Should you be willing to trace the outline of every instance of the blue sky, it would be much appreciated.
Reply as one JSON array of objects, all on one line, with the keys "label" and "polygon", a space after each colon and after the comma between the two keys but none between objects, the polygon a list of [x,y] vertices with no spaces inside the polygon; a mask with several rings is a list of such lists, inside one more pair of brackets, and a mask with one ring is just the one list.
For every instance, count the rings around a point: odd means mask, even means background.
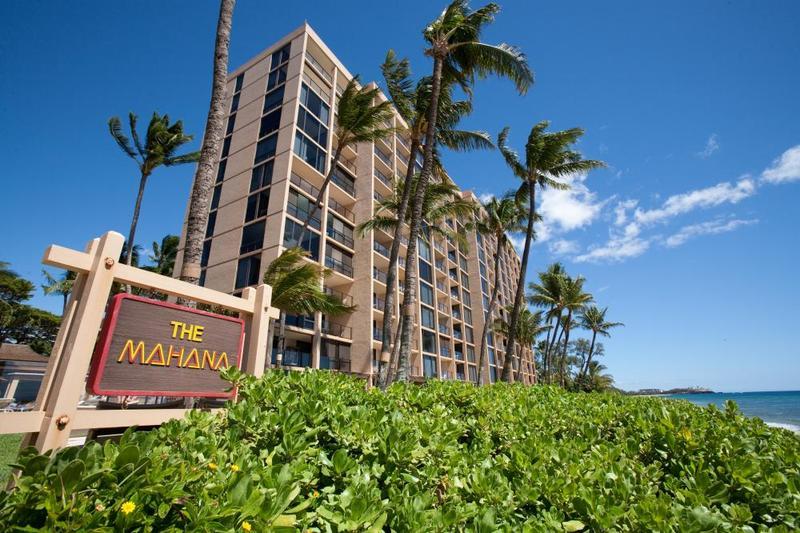
[{"label": "blue sky", "polygon": [[[609,168],[573,178],[572,193],[544,195],[542,238],[533,248],[531,275],[558,258],[571,273],[584,275],[600,306],[609,306],[609,317],[626,323],[606,343],[605,363],[622,388],[702,385],[726,391],[800,388],[800,349],[794,337],[800,216],[800,104],[798,99],[800,42],[796,29],[800,4],[792,1],[536,2],[502,1],[503,10],[484,38],[490,42],[506,41],[524,49],[538,80],[526,97],[517,96],[509,82],[489,79],[475,88],[475,112],[464,125],[496,134],[503,126],[511,126],[511,144],[520,149],[533,123],[548,118],[554,128],[583,127],[587,133],[578,148],[588,157],[606,160]],[[40,282],[41,254],[50,242],[76,247],[109,229],[126,233],[138,178],[134,165],[115,147],[106,130],[107,117],[134,111],[146,118],[154,109],[184,120],[187,131],[202,134],[209,92],[217,2],[169,1],[65,3],[15,0],[0,3],[0,19],[7,21],[0,37],[0,152],[2,163],[1,257],[23,275]],[[378,66],[389,47],[410,58],[417,74],[427,73],[431,67],[422,54],[421,28],[445,5],[433,2],[310,2],[280,3],[239,0],[235,13],[230,66],[234,68],[307,19],[350,70],[368,80],[379,78]],[[191,167],[158,170],[148,185],[138,235],[142,244],[179,231],[192,174]],[[497,153],[447,154],[448,169],[459,184],[480,194],[499,193],[516,185]],[[56,311],[60,299],[37,294],[32,303]]]}]

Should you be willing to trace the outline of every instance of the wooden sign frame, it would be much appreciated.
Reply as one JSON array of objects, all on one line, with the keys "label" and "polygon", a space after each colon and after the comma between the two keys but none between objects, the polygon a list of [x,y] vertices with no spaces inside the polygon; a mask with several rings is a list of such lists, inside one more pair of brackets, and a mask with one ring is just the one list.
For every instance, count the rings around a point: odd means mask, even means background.
[{"label": "wooden sign frame", "polygon": [[236,393],[235,388],[228,392],[215,392],[191,390],[182,391],[150,389],[102,389],[102,381],[111,346],[123,303],[128,300],[187,313],[235,323],[241,327],[237,347],[237,356],[236,367],[241,370],[244,348],[245,322],[241,319],[212,313],[171,303],[125,293],[121,293],[114,296],[109,304],[107,315],[100,334],[92,360],[89,376],[87,380],[87,389],[91,394],[110,396],[155,396],[220,398],[225,399],[232,398]]}]

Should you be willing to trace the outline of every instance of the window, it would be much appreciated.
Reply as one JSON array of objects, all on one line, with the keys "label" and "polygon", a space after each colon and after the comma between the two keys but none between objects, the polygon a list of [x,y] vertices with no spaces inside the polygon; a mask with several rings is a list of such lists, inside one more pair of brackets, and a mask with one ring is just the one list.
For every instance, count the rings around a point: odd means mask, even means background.
[{"label": "window", "polygon": [[429,262],[431,262],[431,253],[430,246],[426,242],[421,239],[418,239],[418,250],[419,256]]},{"label": "window", "polygon": [[421,318],[422,326],[432,329],[435,329],[435,325],[434,314],[433,310],[427,307],[423,306],[421,308]]},{"label": "window", "polygon": [[260,256],[258,254],[240,259],[238,263],[235,285],[236,290],[250,285],[255,285],[259,283],[260,260]]},{"label": "window", "polygon": [[463,270],[461,273],[461,283],[464,289],[469,289],[469,279],[467,275]]},{"label": "window", "polygon": [[226,129],[226,136],[231,134],[233,132],[235,125],[236,114],[235,113],[229,116]]},{"label": "window", "polygon": [[[294,152],[302,159],[321,173],[324,173],[325,163],[325,151],[316,146],[307,138],[298,131],[296,135],[294,147]],[[273,149],[273,156],[274,154],[274,147]]]},{"label": "window", "polygon": [[277,133],[260,141],[259,141],[256,147],[256,153],[254,163],[258,163],[274,156],[275,154],[277,143]]},{"label": "window", "polygon": [[304,83],[303,82],[301,89],[300,102],[324,124],[327,125],[329,121],[330,108],[325,102]]},{"label": "window", "polygon": [[299,128],[303,130],[310,138],[323,147],[326,147],[328,131],[326,126],[321,123],[310,113],[306,111],[303,107],[300,107],[298,111],[298,119],[297,123]]},{"label": "window", "polygon": [[467,326],[465,328],[465,338],[467,342],[472,343],[474,342],[474,337],[473,330],[471,327]]},{"label": "window", "polygon": [[[304,221],[311,211],[312,204],[314,203],[305,196],[290,188],[287,206],[287,212],[298,220]],[[309,226],[315,229],[319,230],[320,226],[319,209],[309,222]]]},{"label": "window", "polygon": [[221,185],[217,185],[214,189],[211,204],[210,209],[213,210],[218,208],[221,194],[221,190],[222,186]]},{"label": "window", "polygon": [[320,368],[329,369],[334,369],[349,370],[350,354],[350,345],[324,339],[321,341],[320,358]]},{"label": "window", "polygon": [[474,363],[475,361],[475,349],[471,346],[467,346],[466,350],[467,354],[467,358],[468,362],[470,362]]},{"label": "window", "polygon": [[469,366],[468,369],[469,374],[469,378],[471,382],[477,383],[477,370],[475,366]]},{"label": "window", "polygon": [[336,241],[350,248],[354,248],[353,232],[353,228],[346,224],[337,217],[329,213],[327,221],[327,234]]},{"label": "window", "polygon": [[250,188],[250,192],[253,192],[264,187],[268,186],[271,182],[274,164],[274,161],[269,161],[254,168],[252,174]]},{"label": "window", "polygon": [[239,92],[232,97],[230,112],[232,113],[238,110],[240,96]]},{"label": "window", "polygon": [[284,65],[274,70],[269,74],[267,86],[267,91],[271,90],[277,86],[282,84],[286,81],[287,73],[287,65]]},{"label": "window", "polygon": [[[303,236],[302,241],[298,245],[310,253],[310,257],[315,261],[319,261],[319,250],[320,238],[319,234],[309,230]],[[284,247],[290,247],[297,246],[300,239],[300,233],[302,230],[302,224],[296,223],[292,220],[286,219],[286,225],[284,237]]]},{"label": "window", "polygon": [[355,179],[352,177],[338,166],[334,171],[333,176],[331,181],[352,196],[355,196]]},{"label": "window", "polygon": [[266,113],[271,110],[281,106],[284,94],[285,86],[281,86],[273,91],[268,93],[265,98],[263,112]]},{"label": "window", "polygon": [[221,159],[228,157],[230,149],[231,141],[231,137],[226,137],[223,143],[223,147],[221,155]]},{"label": "window", "polygon": [[253,194],[248,197],[246,212],[245,217],[245,222],[249,222],[255,219],[266,216],[268,207],[270,192],[269,194],[269,189]]},{"label": "window", "polygon": [[424,280],[428,282],[432,282],[432,270],[431,266],[427,263],[420,259],[419,262],[419,277]]},{"label": "window", "polygon": [[290,52],[291,42],[283,47],[279,50],[273,53],[271,59],[271,68],[273,69],[282,64],[288,61]]},{"label": "window", "polygon": [[353,277],[352,254],[333,245],[329,244],[326,248],[326,259],[325,263],[327,267],[335,270],[350,277]]},{"label": "window", "polygon": [[261,138],[279,129],[281,117],[281,109],[279,109],[262,117],[260,125],[259,138]]},{"label": "window", "polygon": [[465,307],[463,312],[464,320],[465,323],[472,325],[472,314],[470,309]]},{"label": "window", "polygon": [[494,384],[497,380],[497,371],[495,367],[490,367],[489,371],[490,377],[490,382]]},{"label": "window", "polygon": [[436,353],[436,336],[433,332],[422,330],[422,351],[430,353]]},{"label": "window", "polygon": [[495,350],[493,347],[489,347],[488,350],[489,361],[491,365],[495,365],[496,363]]},{"label": "window", "polygon": [[217,212],[213,210],[209,215],[205,237],[208,238],[212,236],[214,232]]},{"label": "window", "polygon": [[245,226],[243,229],[240,248],[240,254],[246,253],[261,249],[263,245],[264,234],[265,230],[265,221],[264,220]]},{"label": "window", "polygon": [[481,278],[481,287],[482,291],[484,294],[488,294],[490,291],[489,292],[489,287],[487,281],[483,278]]},{"label": "window", "polygon": [[243,83],[244,73],[240,73],[237,77],[235,81],[235,85],[234,92],[237,93],[242,90]]},{"label": "window", "polygon": [[436,358],[429,356],[423,356],[423,371],[424,377],[429,378],[433,378],[437,377],[436,364]]},{"label": "window", "polygon": [[217,174],[216,181],[218,183],[224,180],[224,175],[225,173],[227,160],[222,160],[224,161],[220,161]]},{"label": "window", "polygon": [[459,263],[462,270],[467,271],[468,271],[468,263],[466,257],[460,254],[459,259]]},{"label": "window", "polygon": [[206,267],[208,264],[210,253],[212,240],[206,240],[203,244],[201,259],[201,267]]},{"label": "window", "polygon": [[424,283],[420,283],[420,298],[423,303],[433,306],[433,302],[434,298],[432,286]]},{"label": "window", "polygon": [[462,293],[463,298],[462,299],[463,303],[467,306],[471,306],[471,303],[470,294],[467,290],[463,290]]}]

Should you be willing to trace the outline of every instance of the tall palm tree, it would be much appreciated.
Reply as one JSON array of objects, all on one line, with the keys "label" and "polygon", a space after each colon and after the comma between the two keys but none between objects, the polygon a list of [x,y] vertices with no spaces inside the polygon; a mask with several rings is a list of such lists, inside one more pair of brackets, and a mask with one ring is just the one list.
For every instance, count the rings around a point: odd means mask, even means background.
[{"label": "tall palm tree", "polygon": [[494,197],[483,205],[486,216],[478,221],[477,230],[483,234],[493,236],[495,240],[495,248],[493,256],[494,277],[488,309],[485,312],[485,318],[481,338],[478,365],[478,385],[484,384],[486,378],[484,370],[487,347],[487,340],[490,324],[497,301],[500,285],[500,262],[502,250],[509,244],[507,233],[519,230],[524,213],[514,198],[508,197],[500,199]]},{"label": "tall palm tree", "polygon": [[[462,247],[467,245],[463,236],[442,223],[445,219],[452,218],[463,220],[471,220],[475,215],[478,207],[473,201],[463,198],[457,186],[442,175],[442,180],[429,185],[423,200],[423,214],[430,233],[454,240]],[[395,235],[395,241],[402,237],[404,224],[400,224],[398,215],[403,199],[407,197],[409,189],[413,190],[419,183],[419,174],[408,181],[395,180],[393,194],[381,200],[373,218],[359,225],[357,229],[362,237],[378,229]],[[390,350],[391,344],[387,348],[390,362],[384,366],[378,378],[378,385],[385,388],[393,377],[391,373],[396,365],[393,355],[400,350]],[[400,316],[398,331],[402,331],[405,318]],[[387,274],[387,295],[391,287]],[[416,251],[412,261],[417,262]],[[387,312],[384,305],[384,319]],[[395,337],[395,348],[398,343]],[[406,210],[406,216],[411,215]]]},{"label": "tall palm tree", "polygon": [[[567,189],[569,185],[557,179],[603,166],[602,162],[594,160],[584,160],[579,152],[570,148],[583,134],[583,129],[577,128],[555,132],[545,132],[550,122],[542,121],[532,127],[525,148],[524,164],[516,153],[506,145],[509,130],[507,126],[498,136],[498,146],[504,159],[514,175],[523,182],[518,193],[518,198],[527,200],[529,213],[521,267],[514,302],[513,311],[510,319],[511,325],[510,336],[508,342],[512,354],[515,340],[515,324],[518,319],[523,300],[526,273],[531,245],[534,235],[534,223],[536,219],[536,187],[545,188]],[[511,381],[512,377],[511,369],[507,363],[503,369],[503,381]]]},{"label": "tall palm tree", "polygon": [[144,267],[144,269],[166,276],[172,276],[175,262],[179,246],[179,237],[176,235],[165,235],[162,239],[160,244],[154,241],[152,244],[152,251],[148,256],[153,265]]},{"label": "tall palm tree", "polygon": [[198,285],[201,272],[201,256],[215,181],[214,167],[220,152],[224,134],[225,120],[228,110],[225,105],[228,71],[230,38],[235,0],[221,0],[216,30],[214,53],[211,95],[204,136],[192,189],[186,228],[186,238],[183,251],[180,279]]},{"label": "tall palm tree", "polygon": [[604,337],[610,337],[609,329],[625,325],[620,322],[610,322],[606,320],[607,307],[602,309],[596,306],[588,306],[581,314],[579,318],[580,326],[585,329],[592,331],[592,337],[585,366],[581,370],[580,375],[585,376],[589,369],[595,349],[596,339],[598,334]]},{"label": "tall palm tree", "polygon": [[[381,68],[391,101],[407,125],[406,129],[402,132],[409,140],[409,155],[405,179],[406,184],[413,181],[416,170],[416,162],[427,126],[427,108],[430,101],[431,77],[422,78],[415,86],[411,79],[410,67],[407,59],[398,60],[390,49]],[[451,91],[445,90],[439,100],[437,139],[439,143],[453,150],[465,150],[494,147],[488,134],[484,132],[455,129],[459,121],[473,110],[470,101],[453,101]],[[384,303],[382,327],[381,358],[393,360],[399,345],[392,336],[392,323],[394,312],[395,281],[397,277],[398,264],[403,225],[397,225],[394,230],[394,237],[391,244],[387,277],[387,291]],[[398,219],[406,221],[411,194],[413,187],[405,187],[395,210]],[[384,388],[388,385],[388,378],[391,371],[387,365],[387,370],[379,376],[379,387]],[[402,328],[402,319],[397,322]]]},{"label": "tall palm tree", "polygon": [[392,103],[388,101],[378,101],[380,90],[376,88],[359,87],[358,76],[354,76],[348,83],[338,100],[336,117],[334,128],[337,143],[329,169],[315,201],[305,218],[301,232],[297,237],[297,242],[301,242],[303,235],[307,232],[311,220],[322,202],[328,186],[333,177],[344,149],[365,142],[373,142],[386,137],[394,132],[394,128],[385,126],[393,117]]},{"label": "tall palm tree", "polygon": [[406,278],[402,313],[405,317],[401,337],[400,362],[398,370],[398,380],[407,382],[409,375],[412,318],[416,300],[416,265],[408,262],[408,257],[415,257],[418,237],[422,223],[422,209],[425,192],[434,169],[434,153],[438,120],[439,100],[443,92],[443,79],[449,83],[457,83],[463,88],[469,90],[475,77],[483,77],[492,74],[508,77],[514,82],[519,92],[524,94],[533,82],[533,75],[523,54],[515,48],[505,44],[489,45],[480,41],[482,30],[492,22],[500,7],[492,3],[474,11],[470,9],[466,0],[453,0],[437,19],[428,25],[422,33],[428,45],[424,53],[433,59],[433,69],[427,122],[423,146],[423,166],[419,182],[414,195],[410,223]]},{"label": "tall palm tree", "polygon": [[552,368],[551,364],[552,360],[551,356],[553,347],[556,343],[563,307],[562,297],[563,293],[562,288],[566,273],[561,263],[553,263],[543,272],[539,272],[539,283],[530,282],[529,287],[530,292],[527,298],[529,304],[547,309],[547,318],[551,324],[552,340],[549,332],[545,343],[542,354],[543,372],[545,380],[550,382]]},{"label": "tall palm tree", "polygon": [[[563,308],[566,314],[563,320],[562,329],[564,336],[563,350],[565,355],[568,351],[569,340],[571,329],[578,324],[573,320],[573,316],[579,315],[593,299],[592,295],[583,291],[583,286],[586,280],[581,275],[574,278],[566,276],[563,289]],[[561,365],[561,385],[565,387],[566,371],[565,366],[566,358],[562,356]]]},{"label": "tall palm tree", "polygon": [[[541,334],[550,330],[550,326],[545,324],[542,311],[533,312],[526,307],[521,310],[519,319],[517,323],[517,335],[520,351],[527,346],[532,350],[537,339]],[[494,330],[508,337],[510,329],[509,323],[499,317],[494,323]],[[521,358],[517,365],[516,376],[518,380],[522,370],[522,363]],[[509,360],[517,356],[506,350],[505,360]],[[509,307],[508,312],[512,311]]]},{"label": "tall palm tree", "polygon": [[[193,136],[184,134],[182,120],[171,124],[168,115],[161,116],[157,113],[153,114],[147,129],[144,145],[141,143],[137,129],[137,116],[133,113],[129,113],[129,120],[130,133],[134,143],[122,132],[121,120],[118,116],[110,118],[108,124],[110,133],[121,149],[132,159],[136,162],[140,172],[139,187],[127,240],[130,245],[135,246],[135,235],[146,184],[149,177],[155,169],[161,166],[172,166],[195,162],[199,159],[200,152],[193,152],[182,155],[174,154],[180,147],[192,140]],[[125,259],[126,264],[131,265],[132,255],[126,254]]]},{"label": "tall palm tree", "polygon": [[65,312],[68,298],[72,290],[76,276],[75,272],[69,270],[65,271],[62,275],[57,278],[43,268],[42,272],[47,282],[41,286],[45,295],[61,295],[63,300],[62,309],[62,317]]},{"label": "tall palm tree", "polygon": [[[336,316],[354,311],[355,307],[344,304],[341,299],[324,291],[320,282],[331,273],[317,264],[306,260],[308,253],[300,248],[294,247],[285,250],[267,266],[263,279],[264,282],[272,287],[271,305],[280,310],[280,319],[279,342],[282,349],[285,333],[286,313],[306,315],[313,314],[318,311],[330,316]],[[273,332],[268,335],[268,357],[272,357]]]},{"label": "tall palm tree", "polygon": [[597,361],[593,361],[588,365],[586,379],[587,377],[587,390],[602,391],[611,389],[614,384],[614,379],[612,375],[604,373],[606,367]]}]

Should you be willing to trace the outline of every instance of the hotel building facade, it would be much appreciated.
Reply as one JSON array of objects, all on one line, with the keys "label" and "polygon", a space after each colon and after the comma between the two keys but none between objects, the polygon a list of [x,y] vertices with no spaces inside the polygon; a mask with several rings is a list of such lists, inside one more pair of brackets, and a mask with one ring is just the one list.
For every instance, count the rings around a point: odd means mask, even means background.
[{"label": "hotel building facade", "polygon": [[[261,281],[266,268],[286,247],[297,242],[302,224],[319,192],[337,144],[334,129],[336,99],[353,76],[349,72],[306,23],[229,74],[226,133],[217,165],[216,181],[203,251],[201,285],[236,295]],[[370,377],[378,366],[389,250],[394,235],[375,230],[362,238],[356,235],[356,226],[372,217],[381,198],[392,194],[392,177],[405,176],[408,163],[421,167],[421,156],[414,162],[409,161],[409,141],[399,132],[383,140],[346,148],[322,203],[311,221],[311,236],[301,242],[312,260],[332,271],[324,282],[325,289],[357,308],[354,312],[339,317],[287,315],[285,349],[279,355],[276,342],[271,361],[290,368],[326,368]],[[463,220],[443,221],[467,237],[468,247],[460,248],[457,243],[435,235],[419,240],[419,284],[411,368],[413,377],[476,380],[480,336],[494,276],[492,259],[495,246],[493,237],[466,231]],[[503,306],[510,305],[521,263],[510,245],[501,254],[499,306],[493,317],[504,316]],[[500,377],[504,352],[502,335],[494,334],[489,337],[488,372],[493,381]],[[522,380],[529,384],[536,378],[529,348],[522,351]],[[395,318],[399,315],[407,240],[401,246]],[[392,125],[402,131],[403,121],[397,114]],[[175,271],[179,273],[182,251],[178,255]],[[479,202],[470,191],[462,195]],[[184,223],[181,247],[186,239]]]}]

